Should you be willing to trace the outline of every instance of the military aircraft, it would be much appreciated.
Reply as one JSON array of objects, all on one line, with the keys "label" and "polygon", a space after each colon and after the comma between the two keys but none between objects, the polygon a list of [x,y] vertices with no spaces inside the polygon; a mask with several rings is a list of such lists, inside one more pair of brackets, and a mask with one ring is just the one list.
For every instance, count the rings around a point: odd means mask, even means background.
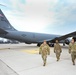
[{"label": "military aircraft", "polygon": [[54,43],[57,38],[59,41],[64,40],[62,43],[64,43],[69,44],[69,40],[66,38],[71,37],[76,35],[76,32],[73,32],[62,36],[58,35],[48,34],[39,33],[29,32],[25,32],[16,30],[9,22],[1,10],[0,11],[0,37],[6,38],[9,39],[16,40],[21,42],[25,42],[27,44],[37,43],[37,46],[40,46],[43,41],[46,40],[47,42],[50,46],[54,46]]}]

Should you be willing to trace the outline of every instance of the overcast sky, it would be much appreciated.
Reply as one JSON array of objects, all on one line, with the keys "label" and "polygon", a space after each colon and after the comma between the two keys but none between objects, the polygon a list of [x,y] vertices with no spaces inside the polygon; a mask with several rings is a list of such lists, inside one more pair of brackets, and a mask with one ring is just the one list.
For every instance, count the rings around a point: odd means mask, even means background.
[{"label": "overcast sky", "polygon": [[55,34],[59,34],[61,35],[66,34],[71,32],[76,31],[76,0],[0,0],[0,8],[4,13],[6,17],[7,17],[13,27],[14,26],[17,30],[24,31],[36,32],[43,33]]}]

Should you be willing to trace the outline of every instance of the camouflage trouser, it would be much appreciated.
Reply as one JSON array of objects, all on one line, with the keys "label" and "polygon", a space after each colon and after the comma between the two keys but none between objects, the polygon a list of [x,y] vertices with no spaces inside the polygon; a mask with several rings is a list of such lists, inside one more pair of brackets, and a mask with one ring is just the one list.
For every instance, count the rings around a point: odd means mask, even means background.
[{"label": "camouflage trouser", "polygon": [[60,51],[56,51],[55,54],[56,52],[56,57],[59,61],[60,57],[60,53],[61,55]]},{"label": "camouflage trouser", "polygon": [[75,63],[76,56],[76,52],[71,52],[72,62]]},{"label": "camouflage trouser", "polygon": [[42,55],[43,63],[46,64],[47,56],[48,55]]}]

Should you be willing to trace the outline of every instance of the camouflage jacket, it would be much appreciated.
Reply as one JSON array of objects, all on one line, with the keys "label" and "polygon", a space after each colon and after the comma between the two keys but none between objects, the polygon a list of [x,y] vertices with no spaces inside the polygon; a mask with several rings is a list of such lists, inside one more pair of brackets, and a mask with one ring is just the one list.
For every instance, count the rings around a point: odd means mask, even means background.
[{"label": "camouflage jacket", "polygon": [[61,47],[59,44],[60,43],[56,43],[54,46],[54,52],[58,51],[62,52]]},{"label": "camouflage jacket", "polygon": [[45,55],[49,54],[47,55],[50,55],[50,48],[47,43],[46,45],[42,44],[41,44],[39,51],[39,54]]},{"label": "camouflage jacket", "polygon": [[75,51],[76,53],[76,41],[74,44],[70,43],[69,46],[69,52]]}]

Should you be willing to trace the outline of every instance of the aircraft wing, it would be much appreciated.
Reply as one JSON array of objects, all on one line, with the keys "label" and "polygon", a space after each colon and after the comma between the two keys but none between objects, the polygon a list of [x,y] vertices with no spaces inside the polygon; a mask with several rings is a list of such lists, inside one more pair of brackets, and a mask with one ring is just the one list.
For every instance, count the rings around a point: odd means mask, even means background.
[{"label": "aircraft wing", "polygon": [[56,39],[60,40],[59,41],[67,39],[69,37],[75,37],[76,35],[76,31],[71,33],[58,37],[57,37],[53,39],[49,41],[51,42],[55,42]]}]

